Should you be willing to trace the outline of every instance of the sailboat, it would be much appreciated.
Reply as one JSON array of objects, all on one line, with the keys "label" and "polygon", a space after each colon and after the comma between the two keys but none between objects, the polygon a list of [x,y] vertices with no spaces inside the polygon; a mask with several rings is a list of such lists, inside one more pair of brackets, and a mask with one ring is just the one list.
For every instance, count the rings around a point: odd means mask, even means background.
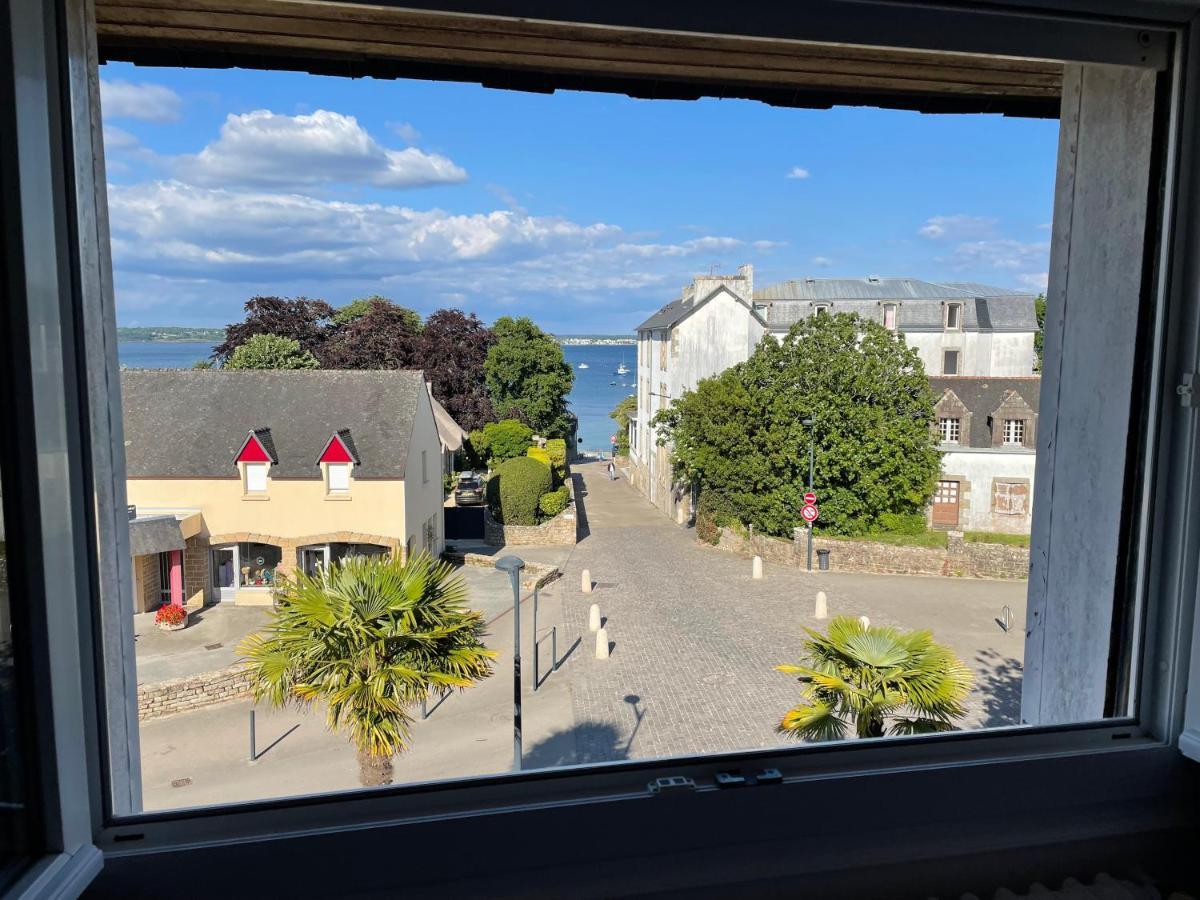
[{"label": "sailboat", "polygon": [[623,357],[622,360],[616,370],[615,374],[623,376],[629,374],[630,370],[625,364]]}]

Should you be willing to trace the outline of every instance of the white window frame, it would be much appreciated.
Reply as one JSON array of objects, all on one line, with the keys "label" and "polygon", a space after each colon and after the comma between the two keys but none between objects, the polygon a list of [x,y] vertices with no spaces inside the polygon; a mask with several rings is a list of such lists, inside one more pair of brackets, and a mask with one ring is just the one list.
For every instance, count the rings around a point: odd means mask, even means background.
[{"label": "white window frame", "polygon": [[[886,302],[881,304],[882,310],[882,324],[888,331],[899,332],[899,322],[900,304],[892,302]],[[889,326],[888,321],[889,311],[891,314],[892,322]]]},{"label": "white window frame", "polygon": [[1026,421],[1021,418],[1008,418],[1003,420],[1002,427],[1002,445],[1010,447],[1015,446],[1023,446],[1025,438]]},{"label": "white window frame", "polygon": [[[961,370],[963,366],[962,359],[962,351],[957,349],[942,350],[942,374],[953,377],[962,374]],[[946,371],[947,365],[947,361],[952,353],[955,361],[955,371],[952,373]]]},{"label": "white window frame", "polygon": [[939,426],[940,442],[946,444],[959,444],[961,437],[961,419],[957,417],[939,417]]},{"label": "white window frame", "polygon": [[[963,319],[964,307],[962,303],[954,302],[946,304],[944,310],[944,329],[947,331],[963,331]],[[954,324],[950,324],[952,315],[955,320]]]},{"label": "white window frame", "polygon": [[251,495],[260,495],[268,493],[269,488],[269,472],[270,464],[263,462],[246,462],[241,464],[243,469],[243,477],[244,493]]},{"label": "white window frame", "polygon": [[[117,703],[99,710],[99,727],[108,730],[108,754],[128,757],[129,770],[100,764],[93,698],[81,689],[93,672],[95,647],[81,638],[92,598],[128,593],[128,543],[123,527],[122,447],[107,398],[98,394],[87,427],[71,418],[86,390],[62,373],[83,371],[104,389],[115,371],[115,319],[103,278],[105,249],[94,240],[67,247],[68,226],[88,215],[88,202],[104,193],[88,166],[97,130],[46,128],[45,109],[56,125],[72,121],[59,93],[46,89],[59,75],[86,112],[96,99],[87,92],[86,17],[60,22],[33,0],[14,0],[22,40],[12,42],[25,76],[21,103],[0,105],[24,164],[19,170],[22,263],[16,297],[27,323],[8,340],[37,350],[39,367],[25,366],[14,391],[36,443],[28,470],[42,475],[4,502],[19,518],[8,526],[32,543],[16,565],[46,604],[34,612],[42,629],[25,642],[44,680],[35,686],[43,705],[29,725],[45,742],[44,766],[55,774],[38,787],[46,810],[45,853],[18,886],[16,896],[78,893],[100,866],[99,845],[110,855],[109,872],[146,872],[169,863],[169,852],[205,852],[209,864],[239,840],[305,833],[310,847],[342,828],[370,823],[419,833],[420,821],[452,815],[468,793],[471,810],[501,813],[519,808],[544,822],[562,819],[567,782],[588,789],[590,821],[606,834],[605,822],[625,821],[634,837],[638,827],[661,827],[665,815],[656,797],[643,800],[632,823],[628,801],[647,796],[638,785],[660,773],[698,779],[703,788],[685,796],[681,815],[704,827],[731,809],[715,786],[715,773],[737,766],[779,764],[785,771],[784,784],[747,791],[740,808],[778,809],[781,801],[820,795],[824,784],[843,792],[954,784],[1021,783],[1031,804],[1083,767],[1091,774],[1109,772],[1135,801],[1151,794],[1150,780],[1174,761],[1187,673],[1189,605],[1195,603],[1194,552],[1174,537],[1157,540],[1152,585],[1144,528],[1129,557],[1145,577],[1137,596],[1155,595],[1145,639],[1161,652],[1147,654],[1162,671],[1139,667],[1140,719],[1069,728],[880,742],[874,744],[607,766],[575,777],[479,778],[479,787],[448,792],[398,788],[319,802],[259,803],[197,815],[185,811],[105,823],[106,807],[91,790],[90,775],[123,805],[135,791],[115,776],[136,771],[136,756],[110,739],[122,728]],[[1136,516],[1173,526],[1155,533],[1181,535],[1200,518],[1200,485],[1183,458],[1188,447],[1167,442],[1191,410],[1156,400],[1173,395],[1157,367],[1152,367],[1145,432],[1162,455],[1163,478],[1137,484]],[[1180,267],[1178,279],[1159,278],[1152,298],[1150,343],[1156,362],[1166,359],[1166,314],[1192,311],[1197,275]],[[1171,166],[1166,175],[1166,227],[1195,223],[1197,208],[1176,191],[1175,171],[1191,169],[1193,144],[1176,144],[1177,118],[1168,131]],[[1079,42],[1102,57],[1109,45],[1086,39],[1095,23],[1062,18],[1049,37],[1068,53]],[[1200,350],[1184,335],[1170,332],[1171,360],[1182,354],[1184,371],[1200,370]],[[1037,28],[1027,27],[1012,55],[1053,57]],[[920,23],[933,49],[961,49],[962,32]],[[966,37],[992,47],[1015,39],[978,23]],[[80,511],[94,509],[109,540],[87,551],[95,520],[81,520]],[[1177,271],[1171,242],[1163,242],[1162,259],[1145,261],[1164,273]],[[1046,359],[1059,363],[1061,339],[1050,328]],[[75,194],[68,195],[61,163],[76,170]],[[877,40],[905,26],[884,16]],[[956,22],[957,11],[939,10],[932,15],[943,24]],[[110,669],[105,657],[102,672],[110,684],[128,670]],[[80,158],[63,160],[63,132]],[[91,450],[92,476],[73,446]],[[81,57],[60,61],[53,55],[61,45]],[[81,274],[77,293],[61,273]],[[1092,778],[1088,789],[1103,793],[1108,782]],[[77,326],[105,339],[85,343]],[[65,44],[48,38],[56,27],[67,33]],[[72,301],[81,309],[79,323],[66,314]],[[1176,94],[1173,108],[1192,108],[1187,99]],[[1012,773],[1033,775],[1035,782],[1007,779]],[[1140,43],[1153,51],[1160,31]],[[1196,80],[1175,78],[1176,92]],[[39,266],[48,255],[62,266]],[[38,550],[59,547],[53,559]]]},{"label": "white window frame", "polygon": [[329,494],[346,494],[350,492],[352,463],[326,463],[327,485]]}]

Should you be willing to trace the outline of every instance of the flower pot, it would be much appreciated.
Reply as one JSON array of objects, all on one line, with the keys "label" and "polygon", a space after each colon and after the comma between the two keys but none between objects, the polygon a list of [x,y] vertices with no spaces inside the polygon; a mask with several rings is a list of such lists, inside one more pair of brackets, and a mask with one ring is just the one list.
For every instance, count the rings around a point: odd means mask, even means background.
[{"label": "flower pot", "polygon": [[159,629],[165,631],[177,631],[186,628],[188,624],[188,618],[186,617],[178,623],[160,622],[155,623]]}]

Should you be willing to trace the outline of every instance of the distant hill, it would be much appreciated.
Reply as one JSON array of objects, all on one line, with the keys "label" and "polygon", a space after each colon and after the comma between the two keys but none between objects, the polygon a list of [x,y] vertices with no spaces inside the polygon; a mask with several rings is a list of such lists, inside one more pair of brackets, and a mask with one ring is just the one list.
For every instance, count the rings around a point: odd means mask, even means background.
[{"label": "distant hill", "polygon": [[224,328],[197,328],[174,326],[157,326],[153,327],[117,327],[118,341],[157,342],[198,342],[217,343],[224,340]]}]

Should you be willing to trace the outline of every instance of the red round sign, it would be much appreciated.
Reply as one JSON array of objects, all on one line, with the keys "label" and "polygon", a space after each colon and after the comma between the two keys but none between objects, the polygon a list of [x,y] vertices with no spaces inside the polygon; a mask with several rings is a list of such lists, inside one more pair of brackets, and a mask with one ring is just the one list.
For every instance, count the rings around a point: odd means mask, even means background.
[{"label": "red round sign", "polygon": [[810,491],[804,494],[803,497],[804,504],[811,506],[815,505],[817,501],[817,495]]},{"label": "red round sign", "polygon": [[818,509],[815,505],[807,504],[801,509],[801,515],[804,520],[810,524],[816,521],[820,515]]}]

